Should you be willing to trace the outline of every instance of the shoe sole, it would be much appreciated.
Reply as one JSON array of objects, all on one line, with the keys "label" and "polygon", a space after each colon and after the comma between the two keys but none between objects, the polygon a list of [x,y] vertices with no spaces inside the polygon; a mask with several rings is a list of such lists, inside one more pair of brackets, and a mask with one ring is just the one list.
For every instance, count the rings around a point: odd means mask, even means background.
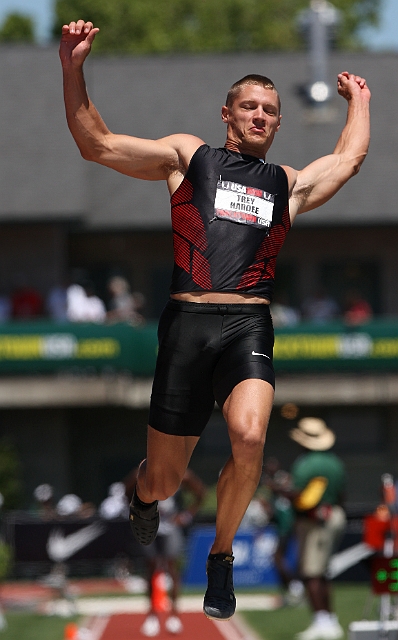
[{"label": "shoe sole", "polygon": [[230,620],[233,616],[235,614],[233,614],[227,618],[222,618],[214,617],[208,614],[204,611],[203,612],[204,614],[208,619],[216,621],[222,622]]}]

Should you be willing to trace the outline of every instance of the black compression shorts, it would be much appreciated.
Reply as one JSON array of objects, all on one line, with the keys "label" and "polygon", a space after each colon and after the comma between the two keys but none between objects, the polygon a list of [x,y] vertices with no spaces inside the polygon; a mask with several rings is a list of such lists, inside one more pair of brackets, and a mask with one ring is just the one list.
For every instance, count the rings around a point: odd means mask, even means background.
[{"label": "black compression shorts", "polygon": [[150,405],[149,422],[151,427],[164,433],[183,436],[200,436],[210,417],[216,400],[221,408],[234,387],[240,382],[247,379],[263,379],[274,387],[275,379],[272,361],[274,338],[273,326],[269,308],[267,304],[231,304],[195,303],[170,300],[163,311],[158,327],[159,349]]}]

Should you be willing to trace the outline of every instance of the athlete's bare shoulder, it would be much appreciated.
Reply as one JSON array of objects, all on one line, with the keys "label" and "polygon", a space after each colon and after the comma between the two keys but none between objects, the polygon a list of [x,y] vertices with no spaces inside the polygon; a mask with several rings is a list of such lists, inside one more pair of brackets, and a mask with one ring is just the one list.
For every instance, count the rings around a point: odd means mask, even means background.
[{"label": "athlete's bare shoulder", "polygon": [[296,170],[289,166],[283,165],[281,165],[281,167],[285,172],[288,180],[289,192],[289,196],[291,195],[297,180],[297,170]]},{"label": "athlete's bare shoulder", "polygon": [[163,143],[173,148],[179,160],[174,168],[175,171],[180,171],[184,176],[192,157],[198,148],[204,144],[204,141],[198,137],[190,134],[184,134],[180,133],[178,134],[173,134],[159,140],[159,142]]},{"label": "athlete's bare shoulder", "polygon": [[204,141],[196,136],[188,134],[173,134],[158,141],[173,149],[173,158],[169,164],[163,166],[167,175],[167,181],[170,194],[173,194],[183,180],[190,164],[192,157],[198,148],[204,144]]}]

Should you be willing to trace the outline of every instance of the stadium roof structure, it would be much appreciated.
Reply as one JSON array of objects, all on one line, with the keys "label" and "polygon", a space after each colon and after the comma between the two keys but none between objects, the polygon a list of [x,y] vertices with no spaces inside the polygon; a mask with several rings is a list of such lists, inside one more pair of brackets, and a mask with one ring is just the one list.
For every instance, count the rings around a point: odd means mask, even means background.
[{"label": "stadium roof structure", "polygon": [[[3,44],[0,48],[0,79],[2,90],[0,105],[0,222],[21,221],[76,221],[87,229],[165,229],[169,227],[168,193],[165,184],[135,180],[82,159],[67,128],[63,107],[61,70],[56,47],[12,46]],[[225,130],[219,114],[229,86],[236,80],[249,73],[261,73],[274,79],[282,100],[282,126],[268,155],[269,162],[287,164],[299,169],[318,157],[332,152],[345,121],[346,101],[336,94],[326,109],[312,108],[303,101],[300,89],[309,79],[307,53],[252,54],[128,57],[92,56],[87,60],[85,74],[90,95],[110,129],[115,132],[153,138],[179,132],[196,134],[213,146],[223,146]],[[300,218],[297,225],[371,225],[398,224],[398,120],[398,85],[395,81],[398,54],[356,53],[334,52],[330,59],[330,76],[333,80],[340,71],[347,70],[366,77],[372,92],[372,141],[369,155],[358,176],[354,177],[327,205]]]}]

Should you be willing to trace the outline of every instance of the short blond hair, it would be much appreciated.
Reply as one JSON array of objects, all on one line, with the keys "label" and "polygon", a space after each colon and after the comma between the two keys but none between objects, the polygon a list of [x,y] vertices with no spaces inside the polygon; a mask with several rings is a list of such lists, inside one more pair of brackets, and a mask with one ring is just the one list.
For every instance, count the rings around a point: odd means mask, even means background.
[{"label": "short blond hair", "polygon": [[226,106],[231,107],[237,97],[245,85],[257,85],[261,86],[266,89],[272,90],[277,94],[278,100],[279,112],[281,108],[281,103],[279,95],[277,90],[272,80],[265,76],[257,74],[249,74],[239,80],[232,85],[228,92],[226,100]]}]

